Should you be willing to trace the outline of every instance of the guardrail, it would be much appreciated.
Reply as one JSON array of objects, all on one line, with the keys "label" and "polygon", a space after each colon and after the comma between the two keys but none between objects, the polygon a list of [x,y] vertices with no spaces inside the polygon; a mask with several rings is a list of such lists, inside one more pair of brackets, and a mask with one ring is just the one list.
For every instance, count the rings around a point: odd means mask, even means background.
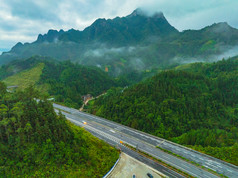
[{"label": "guardrail", "polygon": [[114,169],[120,160],[121,158],[121,153],[118,159],[114,165],[109,171],[106,175],[103,176],[103,178],[107,178],[111,173]]}]

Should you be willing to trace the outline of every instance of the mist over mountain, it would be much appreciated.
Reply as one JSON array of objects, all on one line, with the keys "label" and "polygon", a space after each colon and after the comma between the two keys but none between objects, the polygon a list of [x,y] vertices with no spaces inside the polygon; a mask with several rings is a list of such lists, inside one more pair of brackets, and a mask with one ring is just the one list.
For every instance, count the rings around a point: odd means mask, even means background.
[{"label": "mist over mountain", "polygon": [[238,30],[230,26],[225,22],[215,24],[206,27],[200,30],[187,30],[180,32],[171,25],[169,23],[161,12],[150,15],[140,9],[137,9],[129,15],[125,17],[117,17],[113,19],[98,19],[90,26],[81,31],[73,29],[66,31],[49,30],[47,34],[39,35],[36,41],[32,43],[18,43],[8,52],[4,52],[0,57],[0,64],[5,64],[13,60],[27,58],[36,55],[52,57],[58,60],[70,60],[79,64],[96,66],[102,69],[107,69],[113,75],[118,75],[124,73],[129,70],[135,70],[140,71],[154,68],[156,66],[164,67],[172,64],[187,63],[195,61],[206,61],[211,60],[215,61],[223,57],[227,57],[231,54],[234,55],[238,54]]}]

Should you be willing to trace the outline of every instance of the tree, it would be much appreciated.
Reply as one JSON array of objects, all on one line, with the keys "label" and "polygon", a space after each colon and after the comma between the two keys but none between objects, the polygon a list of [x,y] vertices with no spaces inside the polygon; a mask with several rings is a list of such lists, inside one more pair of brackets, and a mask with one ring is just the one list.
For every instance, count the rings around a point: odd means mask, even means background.
[{"label": "tree", "polygon": [[0,82],[0,96],[2,96],[6,93],[7,89],[6,91],[7,88],[6,85],[2,82]]},{"label": "tree", "polygon": [[28,142],[29,142],[32,135],[33,128],[32,127],[30,123],[28,122],[25,127],[24,130],[27,136],[28,140]]},{"label": "tree", "polygon": [[0,121],[2,117],[3,120],[7,115],[9,109],[8,108],[5,104],[1,104],[0,107]]}]

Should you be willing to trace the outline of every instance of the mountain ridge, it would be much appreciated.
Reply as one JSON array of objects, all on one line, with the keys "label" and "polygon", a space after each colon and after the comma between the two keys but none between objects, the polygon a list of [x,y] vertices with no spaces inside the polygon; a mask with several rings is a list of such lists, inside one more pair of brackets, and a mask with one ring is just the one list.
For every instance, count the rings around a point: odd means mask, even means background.
[{"label": "mountain ridge", "polygon": [[[61,30],[50,30],[45,34],[39,34],[37,40],[32,43],[18,43],[8,52],[4,52],[0,57],[0,64],[5,64],[13,60],[28,58],[35,55],[50,57],[59,60],[70,60],[79,64],[96,66],[102,69],[108,68],[111,75],[117,76],[128,71],[138,71],[152,69],[154,66],[161,67],[181,62],[185,58],[198,58],[204,61],[212,59],[217,55],[221,55],[229,49],[238,45],[238,30],[232,27],[225,22],[212,24],[199,30],[187,30],[180,32],[169,23],[161,11],[150,16],[140,9],[137,9],[130,14],[124,17],[118,17],[111,19],[106,19],[100,18],[96,20],[82,31],[71,29],[67,31]],[[178,58],[182,60],[173,60]]]}]

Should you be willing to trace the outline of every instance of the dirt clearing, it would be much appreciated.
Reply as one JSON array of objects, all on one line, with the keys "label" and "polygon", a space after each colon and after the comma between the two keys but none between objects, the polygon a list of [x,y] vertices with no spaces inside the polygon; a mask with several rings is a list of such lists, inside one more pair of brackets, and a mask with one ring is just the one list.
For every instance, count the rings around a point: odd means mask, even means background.
[{"label": "dirt clearing", "polygon": [[121,158],[117,165],[108,177],[111,178],[132,178],[132,177],[134,174],[136,178],[148,178],[147,173],[149,173],[155,178],[157,178],[166,177],[166,176],[154,169],[135,159],[124,153],[122,153],[121,156]]}]

